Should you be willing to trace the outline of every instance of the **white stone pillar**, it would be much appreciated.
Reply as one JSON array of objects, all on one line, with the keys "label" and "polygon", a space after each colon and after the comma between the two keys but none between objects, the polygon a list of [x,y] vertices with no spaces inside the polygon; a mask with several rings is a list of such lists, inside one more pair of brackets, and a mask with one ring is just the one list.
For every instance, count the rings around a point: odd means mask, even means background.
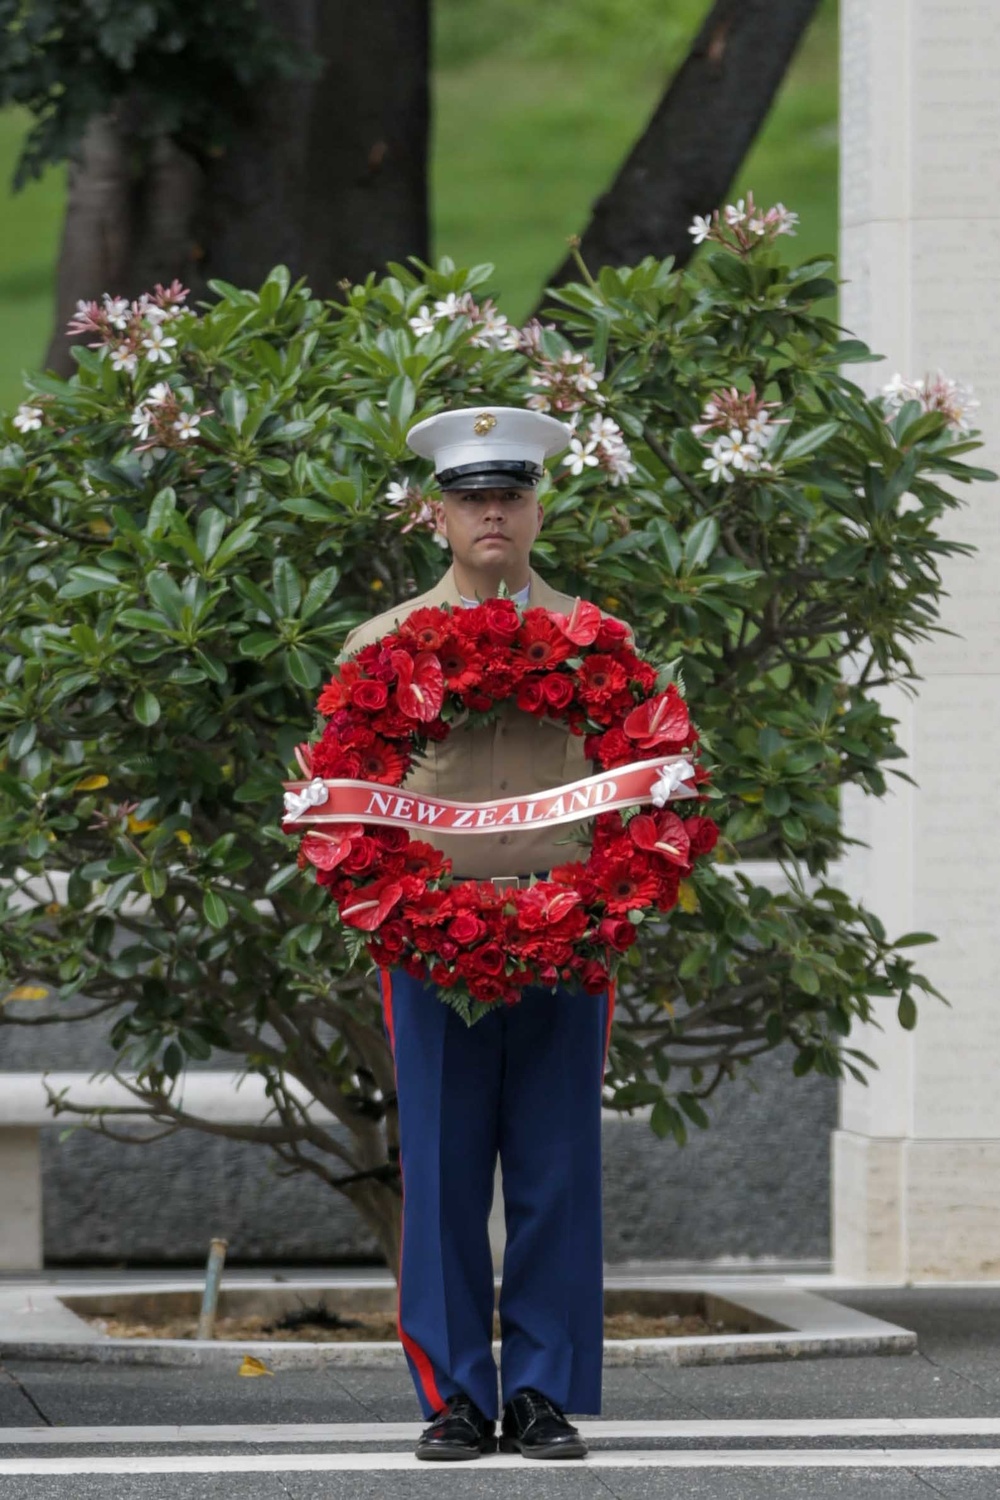
[{"label": "white stone pillar", "polygon": [[[835,1272],[867,1281],[976,1279],[1000,1277],[1000,778],[1000,492],[983,484],[959,489],[970,501],[943,521],[947,536],[977,545],[977,556],[946,561],[941,623],[959,634],[916,647],[917,698],[895,691],[884,696],[917,787],[888,778],[893,791],[880,802],[849,792],[845,810],[848,830],[871,846],[848,855],[843,883],[883,919],[891,937],[911,929],[936,932],[941,942],[908,951],[952,1004],[924,1000],[915,1033],[904,1034],[887,1008],[884,1033],[870,1030],[857,1040],[881,1065],[867,1089],[850,1081],[842,1089],[841,1126],[834,1138],[833,1234]],[[997,0],[841,0],[841,219],[842,321],[888,359],[879,366],[851,366],[852,377],[874,390],[897,370],[913,379],[937,370],[973,385],[982,405],[975,418],[988,443],[972,460],[996,468],[1000,462],[1000,11]]]}]

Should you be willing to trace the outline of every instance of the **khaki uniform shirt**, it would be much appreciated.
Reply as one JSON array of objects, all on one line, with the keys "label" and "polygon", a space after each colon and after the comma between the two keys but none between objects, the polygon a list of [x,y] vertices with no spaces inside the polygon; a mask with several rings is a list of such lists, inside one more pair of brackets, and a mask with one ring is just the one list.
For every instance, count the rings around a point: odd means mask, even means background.
[{"label": "khaki uniform shirt", "polygon": [[[522,713],[511,699],[500,704],[497,722],[479,726],[453,727],[445,741],[428,743],[426,755],[416,756],[402,786],[415,793],[471,802],[540,793],[583,778],[595,768],[584,756],[582,736],[572,735],[562,721]],[[434,846],[451,859],[456,877],[483,879],[495,876],[544,873],[556,865],[587,857],[588,847],[573,824],[550,827],[510,828],[498,833],[444,834],[425,826],[411,835]],[[417,608],[449,604],[456,610],[464,608],[452,565],[434,588],[371,619],[348,633],[338,662],[393,631]],[[541,607],[564,614],[571,612],[575,599],[552,588],[531,568],[527,608]]]}]

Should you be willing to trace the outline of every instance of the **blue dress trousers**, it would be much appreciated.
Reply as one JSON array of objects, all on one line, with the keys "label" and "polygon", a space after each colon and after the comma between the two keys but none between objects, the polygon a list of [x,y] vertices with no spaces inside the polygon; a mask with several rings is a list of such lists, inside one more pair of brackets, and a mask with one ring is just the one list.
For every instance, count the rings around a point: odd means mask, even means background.
[{"label": "blue dress trousers", "polygon": [[600,1410],[603,1339],[603,1266],[601,1200],[601,1098],[615,988],[590,996],[581,989],[528,987],[514,1006],[499,1005],[471,1028],[441,1000],[436,986],[418,981],[401,968],[379,970],[385,1028],[393,1051],[399,1104],[403,1213],[398,1329],[424,1415],[431,1418],[453,1394],[466,1393],[489,1419],[498,1417],[497,1372],[492,1353],[494,1275],[488,1230],[497,1158],[502,1166],[506,1237],[500,1300],[502,1400],[529,1386],[541,1391],[566,1412],[596,1414]]}]

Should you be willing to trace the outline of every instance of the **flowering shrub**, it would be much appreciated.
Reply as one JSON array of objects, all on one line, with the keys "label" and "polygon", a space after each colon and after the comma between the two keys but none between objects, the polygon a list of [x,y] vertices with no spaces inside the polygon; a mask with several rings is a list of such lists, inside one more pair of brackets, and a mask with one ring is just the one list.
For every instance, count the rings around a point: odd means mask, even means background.
[{"label": "flowering shrub", "polygon": [[[650,1103],[654,1130],[680,1137],[712,1089],[758,1052],[787,1042],[799,1072],[863,1067],[849,1043],[852,1025],[894,1006],[907,1026],[928,983],[908,952],[926,934],[891,936],[835,885],[832,866],[843,846],[837,794],[847,782],[881,796],[902,755],[875,690],[916,677],[909,650],[937,627],[941,557],[969,550],[945,534],[957,484],[989,476],[969,465],[968,394],[934,379],[868,399],[843,369],[871,355],[815,309],[834,290],[828,261],[787,264],[789,216],[747,205],[705,220],[702,251],[689,270],[649,259],[559,288],[539,322],[514,330],[485,294],[490,267],[396,266],[326,305],[278,267],[256,292],[215,282],[217,305],[192,310],[182,288],[160,288],[127,307],[113,295],[77,310],[84,335],[72,381],[32,375],[22,408],[0,424],[0,720],[6,744],[0,779],[0,967],[8,1022],[31,1020],[32,994],[48,988],[58,1009],[86,995],[162,1118],[187,1118],[169,1092],[186,1059],[226,1048],[266,1075],[277,1115],[268,1142],[288,1162],[343,1188],[390,1247],[395,1233],[392,1080],[372,976],[353,969],[346,936],[321,888],[304,880],[280,826],[281,784],[313,722],[312,704],[348,631],[392,602],[429,588],[442,569],[428,467],[405,447],[408,426],[446,405],[535,403],[574,425],[540,490],[546,516],[532,560],[562,591],[591,600],[634,625],[639,650],[668,664],[698,723],[720,841],[621,971],[607,1098],[621,1108]],[[294,1078],[351,1129],[348,1144],[304,1120],[287,1084]],[[790,883],[776,895],[753,878],[754,857],[785,860]],[[810,895],[798,871],[826,877]]]}]

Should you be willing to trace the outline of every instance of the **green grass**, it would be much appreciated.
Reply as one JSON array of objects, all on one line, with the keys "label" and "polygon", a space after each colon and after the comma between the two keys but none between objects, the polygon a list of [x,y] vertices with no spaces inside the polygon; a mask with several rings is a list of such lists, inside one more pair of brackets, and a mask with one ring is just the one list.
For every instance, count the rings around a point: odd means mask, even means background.
[{"label": "green grass", "polygon": [[[574,0],[497,0],[486,10],[478,0],[438,0],[436,12],[432,188],[434,255],[449,254],[461,265],[492,261],[504,311],[519,319],[534,305],[547,277],[564,258],[567,237],[585,227],[593,200],[604,190],[633,141],[640,134],[707,8],[704,0]],[[835,0],[825,0],[730,197],[752,190],[762,205],[780,200],[801,215],[799,238],[790,245],[797,258],[836,247],[837,81]],[[21,370],[39,367],[52,329],[54,279],[65,196],[66,168],[55,168],[14,196],[8,187],[27,121],[22,111],[0,111],[0,223],[0,409],[21,400]]]}]

